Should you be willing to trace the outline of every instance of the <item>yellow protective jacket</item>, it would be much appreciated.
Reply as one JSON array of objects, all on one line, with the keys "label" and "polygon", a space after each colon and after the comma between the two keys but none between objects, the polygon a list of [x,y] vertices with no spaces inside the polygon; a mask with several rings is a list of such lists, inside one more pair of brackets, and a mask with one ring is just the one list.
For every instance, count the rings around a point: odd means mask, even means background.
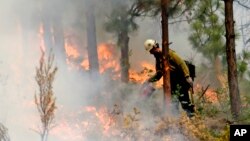
[{"label": "yellow protective jacket", "polygon": [[[170,73],[183,73],[181,74],[177,74],[184,77],[185,78],[189,76],[190,76],[188,67],[183,59],[174,51],[170,49],[169,50],[169,57],[170,69]],[[163,67],[162,52],[161,52],[157,54],[154,54],[156,61],[156,74],[151,77],[148,81],[150,82],[154,82],[159,80],[162,77],[163,73]]]}]

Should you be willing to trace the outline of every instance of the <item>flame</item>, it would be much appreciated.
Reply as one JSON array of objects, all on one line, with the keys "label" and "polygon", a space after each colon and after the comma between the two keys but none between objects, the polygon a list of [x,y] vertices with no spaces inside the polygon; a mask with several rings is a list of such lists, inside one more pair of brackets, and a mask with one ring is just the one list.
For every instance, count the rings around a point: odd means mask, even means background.
[{"label": "flame", "polygon": [[[87,106],[86,108],[85,106],[85,111],[90,112],[94,115],[95,115],[99,122],[102,126],[103,134],[107,136],[109,135],[109,131],[112,125],[114,125],[114,120],[110,114],[109,114],[107,109],[106,107],[102,107],[98,110],[97,111],[96,107],[91,106]],[[83,123],[85,126],[89,124],[85,122],[84,122]]]},{"label": "flame", "polygon": [[[156,71],[155,70],[155,66],[153,64],[146,62],[141,62],[140,65],[143,69],[142,71],[138,72],[135,71],[131,69],[129,70],[130,80],[130,81],[135,83],[139,83],[141,84],[147,80],[152,76],[154,75]],[[163,79],[162,77],[159,81],[155,82],[155,86],[158,88],[162,87],[163,83],[162,79]]]},{"label": "flame", "polygon": [[59,125],[58,123],[53,129],[52,131],[51,129],[51,135],[55,136],[56,137],[61,139],[62,140],[70,140],[75,141],[82,140],[83,138],[81,134],[82,134],[81,132],[81,128],[78,124],[74,124],[70,123],[66,119],[62,119],[59,123],[58,121]]},{"label": "flame", "polygon": [[98,118],[103,126],[104,132],[104,134],[107,134],[107,132],[111,126],[112,124],[112,119],[109,115],[107,111],[107,108],[106,107],[102,107],[99,111],[94,114],[98,117]]},{"label": "flame", "polygon": [[65,46],[66,55],[67,59],[66,57],[66,62],[70,69],[74,69],[78,70],[80,69],[80,65],[79,64],[81,61],[81,55],[80,51],[79,51],[77,46],[73,39],[74,38],[69,37],[67,38],[65,38],[65,43],[64,47]]},{"label": "flame", "polygon": [[89,70],[89,63],[88,59],[84,59],[81,63],[81,67],[85,70]]},{"label": "flame", "polygon": [[141,62],[141,66],[145,68],[147,68],[151,70],[154,70],[155,68],[155,66],[154,65],[147,62]]},{"label": "flame", "polygon": [[[98,57],[100,69],[99,72],[102,74],[106,72],[110,71],[110,72],[114,77],[112,78],[117,78],[121,75],[119,75],[120,71],[119,56],[119,54],[115,51],[117,50],[113,44],[105,43],[101,43],[100,45],[99,43],[97,50],[98,48]],[[84,59],[81,64],[82,67],[86,70],[90,69],[89,68],[89,61],[86,59]]]},{"label": "flame", "polygon": [[75,47],[69,44],[70,43],[65,43],[65,49],[67,53],[68,58],[69,57],[76,58],[80,56],[80,54]]},{"label": "flame", "polygon": [[[117,52],[117,50],[113,44],[109,43],[100,43],[97,48],[99,65],[99,71],[102,75],[104,73],[108,73],[112,74],[113,78],[118,78],[120,75],[120,71],[119,56],[120,56]],[[79,47],[77,47],[76,43],[75,45],[71,39],[67,39],[66,41],[65,39],[65,48],[67,56],[67,60],[68,65],[73,66],[78,69],[81,68],[85,70],[89,70],[89,62],[87,53],[86,52],[88,51],[86,51],[82,53],[79,52]]]},{"label": "flame", "polygon": [[[112,79],[116,80],[120,78],[120,73],[121,69],[120,64],[120,54],[119,54],[115,45],[111,43],[100,43],[97,48],[99,65],[99,72],[102,74],[109,73],[107,74],[112,75]],[[70,66],[73,66],[78,69],[81,68],[85,70],[89,70],[89,62],[88,57],[86,51],[82,53],[79,53],[79,47],[76,47],[78,46],[71,41],[73,40],[67,39],[65,44],[65,48],[67,55],[67,61]],[[151,64],[147,62],[141,62],[140,66],[144,69],[140,72],[136,72],[135,70],[131,69],[129,71],[130,82],[131,81],[135,83],[142,83],[145,81],[155,73],[155,68],[154,64]],[[156,82],[156,87],[161,87],[163,83],[163,81],[159,80],[161,81]],[[81,60],[80,62],[79,64],[79,60]]]},{"label": "flame", "polygon": [[213,89],[209,89],[207,90],[205,95],[207,100],[213,102],[218,102],[218,99],[217,94]]},{"label": "flame", "polygon": [[119,55],[116,51],[116,49],[114,45],[105,43],[103,43],[98,46],[98,57],[100,65],[100,73],[104,73],[107,70],[111,70],[112,73],[117,75],[118,72],[119,74],[120,68],[119,59]]}]

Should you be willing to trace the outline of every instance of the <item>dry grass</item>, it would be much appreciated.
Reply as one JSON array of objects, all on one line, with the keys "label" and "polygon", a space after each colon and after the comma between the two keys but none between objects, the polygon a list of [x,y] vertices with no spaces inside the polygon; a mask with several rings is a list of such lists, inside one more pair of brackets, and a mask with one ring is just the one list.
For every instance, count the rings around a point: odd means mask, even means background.
[{"label": "dry grass", "polygon": [[57,69],[58,68],[53,66],[54,57],[50,54],[48,59],[46,63],[45,56],[45,54],[43,50],[40,61],[40,64],[38,68],[36,68],[36,76],[35,78],[37,83],[39,87],[39,94],[35,94],[35,103],[37,106],[38,112],[40,113],[40,117],[42,125],[41,129],[38,131],[41,136],[42,141],[46,141],[49,133],[49,131],[54,120],[56,106],[52,83],[53,83]]},{"label": "dry grass", "polygon": [[138,140],[138,133],[140,125],[139,122],[140,118],[139,115],[140,117],[140,112],[137,108],[133,108],[133,112],[124,116],[123,119],[124,117],[123,121],[123,125],[122,129],[123,135],[126,139],[127,138],[134,140]]},{"label": "dry grass", "polygon": [[[186,116],[185,112],[182,113],[180,117],[173,117],[156,115],[155,117],[148,117],[150,118],[154,118],[154,123],[149,127],[144,127],[145,121],[142,121],[142,117],[145,116],[143,112],[139,111],[141,109],[134,108],[132,113],[125,113],[122,111],[118,112],[124,114],[118,117],[116,121],[121,123],[116,123],[117,127],[112,130],[119,130],[118,135],[119,139],[126,140],[142,140],[155,141],[159,140],[168,141],[168,140],[175,141],[219,141],[229,140],[229,126],[231,123],[230,118],[225,114],[228,110],[228,100],[230,99],[224,97],[228,94],[224,91],[216,91],[217,95],[215,95],[218,100],[217,102],[203,101],[196,101],[197,107],[202,109],[202,112],[197,110],[197,114],[193,117],[191,119]],[[198,99],[199,95],[195,95],[195,99]],[[153,109],[155,107],[150,107]]]},{"label": "dry grass", "polygon": [[168,118],[162,118],[158,123],[156,127],[155,132],[156,134],[162,137],[170,136],[170,138],[173,134],[177,134],[182,135],[182,139],[184,140],[193,141],[198,141],[202,140],[207,141],[214,141],[215,139],[209,132],[203,120],[198,116],[197,115],[191,119],[190,119],[184,114],[182,114],[180,118],[172,118],[166,117]]}]

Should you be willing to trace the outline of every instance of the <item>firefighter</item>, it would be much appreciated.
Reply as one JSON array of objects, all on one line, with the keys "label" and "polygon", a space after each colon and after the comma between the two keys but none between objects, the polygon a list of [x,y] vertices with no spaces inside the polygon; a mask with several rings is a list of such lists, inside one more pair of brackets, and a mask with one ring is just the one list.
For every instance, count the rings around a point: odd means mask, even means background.
[{"label": "firefighter", "polygon": [[[193,85],[193,81],[191,77],[190,76],[188,67],[183,59],[174,51],[170,49],[169,50],[169,54],[170,74],[171,91],[172,99],[172,103],[178,112],[179,110],[179,103],[180,101],[182,107],[186,112],[189,117],[193,116],[195,111],[194,109],[194,105],[190,102],[189,93],[189,89],[194,86]],[[159,46],[159,45],[156,40],[151,39],[147,39],[144,43],[145,50],[149,52],[155,57],[156,61],[156,71],[155,75],[154,75],[146,81],[146,83],[150,83],[158,81],[163,75],[163,66],[162,51]]]}]

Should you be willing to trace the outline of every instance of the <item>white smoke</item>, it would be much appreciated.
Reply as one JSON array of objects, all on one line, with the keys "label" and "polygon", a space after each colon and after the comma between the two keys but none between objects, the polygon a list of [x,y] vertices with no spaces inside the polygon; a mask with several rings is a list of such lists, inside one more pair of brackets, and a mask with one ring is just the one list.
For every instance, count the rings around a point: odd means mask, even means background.
[{"label": "white smoke", "polygon": [[[39,59],[41,54],[40,49],[41,44],[39,32],[39,27],[41,16],[39,12],[44,5],[42,4],[53,5],[57,5],[56,9],[50,8],[44,10],[53,15],[57,15],[56,10],[63,8],[63,21],[66,31],[71,27],[81,27],[85,33],[84,25],[83,28],[76,23],[76,19],[83,18],[83,24],[85,19],[81,5],[73,2],[55,0],[49,1],[19,0],[20,1],[11,0],[6,1],[0,1],[0,74],[0,122],[4,124],[8,129],[9,135],[12,141],[31,141],[40,140],[40,136],[36,131],[40,125],[39,113],[34,102],[34,94],[39,92],[35,79],[35,69],[39,64]],[[63,61],[56,58],[54,63],[59,69],[55,76],[54,87],[57,108],[55,116],[55,127],[51,129],[51,133],[48,140],[55,141],[79,141],[84,139],[82,122],[90,115],[84,115],[82,107],[87,106],[101,106],[106,103],[108,109],[118,102],[118,104],[124,105],[123,109],[125,113],[130,111],[137,103],[137,96],[140,88],[136,85],[129,86],[111,81],[107,75],[95,80],[91,80],[86,72],[79,71],[70,69],[65,65]],[[139,21],[140,29],[130,37],[130,46],[133,52],[130,60],[132,69],[137,68],[139,62],[145,60],[154,63],[152,56],[146,54],[143,47],[144,40],[148,38],[154,38],[160,41],[160,28],[159,21],[152,21],[152,19],[145,19],[145,21]],[[154,124],[152,112],[150,109],[153,105],[149,102],[146,106],[141,109],[146,118],[141,119],[148,128]],[[103,34],[103,29],[99,18],[97,24],[97,35],[104,35],[98,38],[98,42],[113,40],[113,36]],[[183,46],[187,47],[187,40],[177,34],[173,34],[184,42],[179,42],[171,39],[174,43],[174,48],[178,46],[182,50]],[[107,7],[97,0],[96,3],[100,11],[107,11]],[[86,40],[85,35],[82,35],[82,50],[85,50],[86,44]],[[98,90],[103,90],[108,91],[103,95],[97,95]],[[97,130],[92,136],[99,135]],[[101,17],[105,17],[99,13]],[[157,92],[161,94],[161,90]]]}]

